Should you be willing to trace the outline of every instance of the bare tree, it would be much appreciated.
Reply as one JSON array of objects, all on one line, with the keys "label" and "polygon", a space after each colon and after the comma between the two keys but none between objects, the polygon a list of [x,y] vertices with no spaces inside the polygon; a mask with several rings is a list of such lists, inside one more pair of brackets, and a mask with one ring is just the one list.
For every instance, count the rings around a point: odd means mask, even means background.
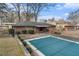
[{"label": "bare tree", "polygon": [[[34,17],[36,22],[41,11],[45,8],[49,7],[49,5],[54,6],[56,4],[52,4],[42,3],[22,3],[24,4],[20,3],[11,3],[11,4],[13,7],[14,8],[10,10],[11,16],[10,14],[12,21],[13,19],[12,15],[13,17],[14,15],[13,11],[15,11],[18,17],[18,18],[20,22],[22,17],[21,16],[25,17],[23,16],[25,16],[26,20],[30,20],[33,16]],[[24,13],[24,15],[21,14]],[[9,7],[10,7],[10,6],[9,5]],[[22,8],[23,8],[23,9],[22,10]]]},{"label": "bare tree", "polygon": [[2,23],[3,18],[5,18],[7,13],[8,8],[6,4],[4,3],[0,3],[0,18]]},{"label": "bare tree", "polygon": [[35,20],[36,22],[40,13],[43,9],[48,7],[51,6],[52,6],[52,7],[56,5],[54,4],[42,3],[31,3],[30,6],[31,7],[34,14]]},{"label": "bare tree", "polygon": [[44,8],[48,5],[44,3],[31,3],[30,6],[31,7],[34,14],[35,20],[36,22],[38,17],[39,14],[42,10]]},{"label": "bare tree", "polygon": [[67,19],[68,19],[74,23],[77,23],[75,24],[79,23],[79,9],[78,9],[75,11],[70,12],[70,13]]},{"label": "bare tree", "polygon": [[19,21],[21,21],[21,7],[23,7],[24,12],[23,10],[22,13],[23,11],[26,18],[26,20],[30,20],[30,18],[34,17],[36,22],[41,11],[49,5],[55,6],[54,5],[56,4],[52,4],[42,3],[25,3],[23,4],[19,3],[15,3],[17,4],[12,4],[15,8],[18,15]]},{"label": "bare tree", "polygon": [[30,18],[31,18],[35,15],[32,13],[31,14],[32,11],[30,7],[31,6],[30,3],[25,3],[27,4],[22,4],[22,5],[24,12],[27,22],[28,20],[29,22]]},{"label": "bare tree", "polygon": [[15,8],[11,7],[10,8],[11,4],[6,4],[7,6],[7,10],[4,14],[6,18],[5,22],[14,22],[14,11],[13,13],[14,10],[13,9]]},{"label": "bare tree", "polygon": [[21,14],[20,16],[21,10],[21,4],[19,3],[12,3],[12,4],[14,7],[17,13],[19,19],[19,23],[21,20]]}]

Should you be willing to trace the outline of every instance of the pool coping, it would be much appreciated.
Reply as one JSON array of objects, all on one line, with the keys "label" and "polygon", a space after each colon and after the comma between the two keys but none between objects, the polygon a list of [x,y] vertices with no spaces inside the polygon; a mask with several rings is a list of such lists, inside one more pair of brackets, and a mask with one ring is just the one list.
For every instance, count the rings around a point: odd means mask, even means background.
[{"label": "pool coping", "polygon": [[27,40],[24,41],[28,43],[27,44],[34,50],[32,51],[36,51],[39,56],[44,56],[46,55],[39,50],[33,45],[28,41],[36,40],[41,38],[52,37],[58,38],[58,39],[66,41],[76,43],[74,44],[79,44],[79,42],[67,39],[64,38],[51,35],[45,35],[47,36],[37,37],[39,38],[34,38]]}]

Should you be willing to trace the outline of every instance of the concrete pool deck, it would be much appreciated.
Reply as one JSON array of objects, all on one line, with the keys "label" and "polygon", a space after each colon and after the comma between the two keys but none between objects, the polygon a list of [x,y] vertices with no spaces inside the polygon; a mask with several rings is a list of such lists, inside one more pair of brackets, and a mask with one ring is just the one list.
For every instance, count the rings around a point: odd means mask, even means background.
[{"label": "concrete pool deck", "polygon": [[[72,34],[72,36],[69,34],[70,35],[63,33],[59,35],[60,34],[54,34],[44,33],[38,34],[40,33],[36,34],[32,34],[20,35],[23,40],[25,40],[35,38],[48,35],[58,36],[59,37],[72,40],[75,41],[79,41],[79,37],[77,34],[78,37],[74,37],[74,35],[73,34],[75,33],[70,33]],[[77,31],[76,33],[78,33]],[[68,33],[69,33],[69,32],[68,31]]]},{"label": "concrete pool deck", "polygon": [[64,31],[61,35],[53,34],[53,35],[64,38],[75,41],[78,41],[79,43],[79,30],[75,31]]}]

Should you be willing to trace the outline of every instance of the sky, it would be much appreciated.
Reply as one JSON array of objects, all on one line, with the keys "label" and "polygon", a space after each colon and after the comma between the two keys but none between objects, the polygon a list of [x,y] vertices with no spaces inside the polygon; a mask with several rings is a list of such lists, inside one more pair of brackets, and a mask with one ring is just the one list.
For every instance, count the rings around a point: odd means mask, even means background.
[{"label": "sky", "polygon": [[[56,4],[53,8],[52,6],[48,6],[48,8],[46,8],[42,9],[38,17],[39,22],[41,18],[42,20],[45,19],[45,20],[53,18],[60,19],[61,19],[61,18],[66,20],[67,16],[68,18],[69,13],[78,9],[79,9],[79,3],[56,3]],[[53,3],[52,3],[50,4],[55,4]],[[10,7],[12,7],[11,5]]]},{"label": "sky", "polygon": [[46,8],[42,10],[40,14],[38,19],[47,19],[55,17],[55,18],[60,19],[61,18],[66,19],[68,17],[69,13],[78,9],[79,9],[79,4],[77,3],[69,3],[71,4],[67,3],[58,3],[53,7],[47,6],[50,8]]}]

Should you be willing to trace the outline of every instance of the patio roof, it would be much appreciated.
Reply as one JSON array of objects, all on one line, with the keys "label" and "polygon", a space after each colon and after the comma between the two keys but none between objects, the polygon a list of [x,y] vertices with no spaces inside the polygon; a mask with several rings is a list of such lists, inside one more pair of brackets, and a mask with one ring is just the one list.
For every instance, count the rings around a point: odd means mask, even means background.
[{"label": "patio roof", "polygon": [[14,26],[28,26],[32,27],[30,26],[37,27],[45,27],[54,26],[56,25],[47,24],[49,23],[39,22],[19,22],[13,25]]},{"label": "patio roof", "polygon": [[49,27],[49,25],[36,25],[36,27]]}]

